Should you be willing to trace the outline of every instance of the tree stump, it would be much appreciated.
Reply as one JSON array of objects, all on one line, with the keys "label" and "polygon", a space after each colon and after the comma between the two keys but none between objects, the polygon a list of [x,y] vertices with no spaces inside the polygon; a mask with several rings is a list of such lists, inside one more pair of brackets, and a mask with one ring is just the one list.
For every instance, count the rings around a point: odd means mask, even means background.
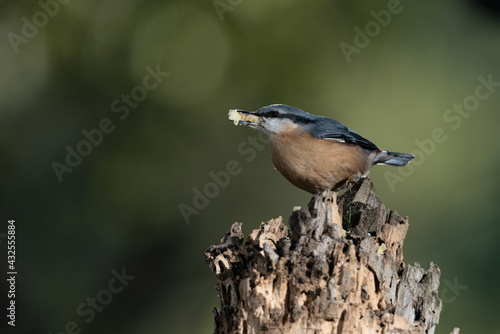
[{"label": "tree stump", "polygon": [[418,264],[405,265],[403,261],[403,242],[409,226],[407,217],[401,217],[395,210],[390,210],[377,198],[371,181],[367,178],[359,181],[337,199],[337,193],[329,191],[314,195],[307,207],[293,212],[289,220],[289,230],[282,222],[282,217],[263,223],[249,235],[245,243],[240,223],[234,223],[220,245],[212,245],[205,251],[205,260],[217,278],[217,288],[221,304],[220,310],[214,307],[215,333],[243,333],[247,334],[268,333],[353,333],[434,333],[441,309],[441,301],[438,296],[438,289],[440,272],[438,266],[431,262],[426,270]]}]

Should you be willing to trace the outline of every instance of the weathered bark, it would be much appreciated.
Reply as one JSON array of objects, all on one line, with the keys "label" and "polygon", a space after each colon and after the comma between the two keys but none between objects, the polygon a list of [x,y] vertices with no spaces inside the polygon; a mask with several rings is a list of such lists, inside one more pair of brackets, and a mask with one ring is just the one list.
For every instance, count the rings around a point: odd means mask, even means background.
[{"label": "weathered bark", "polygon": [[205,260],[216,275],[221,309],[214,308],[215,328],[214,333],[343,333],[433,333],[438,322],[442,301],[438,298],[439,268],[431,262],[426,270],[418,264],[408,265],[403,264],[403,242],[409,225],[407,217],[400,217],[396,211],[388,209],[375,195],[373,185],[369,179],[362,179],[338,199],[336,193],[328,191],[315,195],[306,208],[295,210],[289,220],[289,230],[283,225],[281,217],[263,223],[249,235],[245,243],[240,223],[234,223],[220,245],[213,245],[206,250]]}]

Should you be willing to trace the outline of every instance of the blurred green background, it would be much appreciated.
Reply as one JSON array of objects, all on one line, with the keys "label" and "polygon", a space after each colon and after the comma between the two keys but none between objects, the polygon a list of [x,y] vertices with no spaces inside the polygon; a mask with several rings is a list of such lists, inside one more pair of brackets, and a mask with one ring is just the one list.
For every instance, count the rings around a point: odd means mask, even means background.
[{"label": "blurred green background", "polygon": [[[212,307],[218,306],[215,278],[202,259],[206,246],[217,244],[234,221],[241,221],[246,235],[261,222],[282,215],[287,220],[294,206],[307,204],[310,195],[292,186],[273,168],[267,148],[251,142],[257,133],[247,128],[233,126],[227,119],[228,108],[255,110],[271,103],[283,103],[339,120],[383,148],[400,152],[422,152],[410,169],[379,166],[370,171],[379,196],[389,207],[411,218],[405,245],[405,261],[425,266],[433,260],[442,270],[440,293],[445,303],[437,333],[449,333],[455,325],[467,333],[500,333],[497,319],[500,275],[498,225],[500,87],[478,88],[484,99],[474,99],[481,77],[500,83],[500,19],[497,2],[489,1],[364,1],[192,1],[92,0],[81,2],[44,0],[36,3],[5,1],[0,4],[0,164],[1,172],[0,233],[7,233],[7,219],[16,219],[17,243],[16,328],[8,327],[2,314],[1,333],[57,333],[79,329],[84,333],[212,333],[213,327]],[[224,187],[213,187],[213,174],[226,169],[229,161],[237,161],[240,170]],[[120,292],[109,293],[115,270],[132,276]],[[67,149],[85,152],[80,161],[75,157],[59,178],[53,167],[66,165]],[[0,235],[1,261],[6,264],[6,235]],[[94,134],[95,145],[85,146],[84,130]],[[466,103],[471,111],[459,113],[449,108]],[[212,197],[203,202],[194,194],[207,190]],[[441,129],[440,142],[430,142],[435,129]],[[109,133],[91,132],[104,122]],[[90,319],[92,298],[97,298],[97,310]],[[179,208],[192,207],[186,220]],[[1,265],[0,279],[5,282],[6,265]],[[2,300],[6,300],[6,284],[2,283]],[[398,12],[385,17],[389,7]]]}]

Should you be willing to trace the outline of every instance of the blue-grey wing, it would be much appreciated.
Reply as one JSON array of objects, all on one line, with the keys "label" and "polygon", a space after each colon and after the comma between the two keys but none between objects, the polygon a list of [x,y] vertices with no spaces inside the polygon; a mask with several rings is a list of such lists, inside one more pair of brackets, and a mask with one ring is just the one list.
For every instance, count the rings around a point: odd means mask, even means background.
[{"label": "blue-grey wing", "polygon": [[378,150],[379,148],[375,144],[363,137],[357,133],[351,130],[339,122],[328,118],[322,118],[318,123],[317,122],[311,130],[311,135],[316,138],[321,139],[329,139],[350,144],[354,144],[359,146],[369,151]]}]

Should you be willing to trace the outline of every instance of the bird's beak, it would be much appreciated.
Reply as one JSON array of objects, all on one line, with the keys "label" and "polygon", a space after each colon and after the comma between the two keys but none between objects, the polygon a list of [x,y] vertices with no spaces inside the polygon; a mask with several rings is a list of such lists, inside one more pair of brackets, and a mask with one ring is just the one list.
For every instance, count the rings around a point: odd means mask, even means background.
[{"label": "bird's beak", "polygon": [[235,125],[239,125],[240,124],[254,126],[262,124],[262,118],[256,115],[252,112],[238,109],[231,109],[228,114],[229,120],[233,121]]}]

